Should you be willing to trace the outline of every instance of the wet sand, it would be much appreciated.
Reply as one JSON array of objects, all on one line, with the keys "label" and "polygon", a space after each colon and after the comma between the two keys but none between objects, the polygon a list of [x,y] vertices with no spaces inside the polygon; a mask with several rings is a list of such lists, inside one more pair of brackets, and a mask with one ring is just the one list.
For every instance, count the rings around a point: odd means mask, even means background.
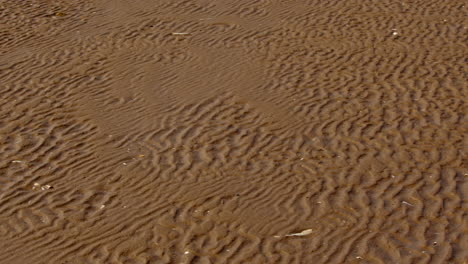
[{"label": "wet sand", "polygon": [[293,1],[125,0],[0,0],[0,264],[158,263],[468,263],[466,130],[467,66],[466,2],[457,0],[412,1],[330,0]]}]

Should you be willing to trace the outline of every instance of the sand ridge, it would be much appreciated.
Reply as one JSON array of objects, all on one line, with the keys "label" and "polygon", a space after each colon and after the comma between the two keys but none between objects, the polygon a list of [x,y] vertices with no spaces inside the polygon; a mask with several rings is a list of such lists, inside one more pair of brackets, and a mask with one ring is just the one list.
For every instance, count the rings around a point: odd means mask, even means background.
[{"label": "sand ridge", "polygon": [[88,1],[42,0],[0,1],[0,263],[354,263],[466,263],[468,243],[466,209],[467,178],[466,143],[466,10],[464,1],[388,1],[355,0],[337,1],[275,1],[140,0]]}]

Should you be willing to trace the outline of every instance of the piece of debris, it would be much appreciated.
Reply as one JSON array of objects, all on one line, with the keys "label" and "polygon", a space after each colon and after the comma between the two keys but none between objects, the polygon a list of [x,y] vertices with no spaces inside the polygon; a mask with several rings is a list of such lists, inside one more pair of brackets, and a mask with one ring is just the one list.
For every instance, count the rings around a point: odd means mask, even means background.
[{"label": "piece of debris", "polygon": [[47,190],[52,188],[53,187],[49,185],[45,185],[41,187],[41,190]]},{"label": "piece of debris", "polygon": [[10,162],[14,163],[21,163],[24,161],[18,160],[14,160]]},{"label": "piece of debris", "polygon": [[45,191],[43,190],[48,190],[54,188],[50,185],[42,185],[36,182],[36,183],[33,184],[32,190],[34,190],[39,189]]},{"label": "piece of debris", "polygon": [[190,35],[190,33],[186,32],[173,32],[172,35]]},{"label": "piece of debris", "polygon": [[406,205],[411,206],[413,207],[414,205],[405,201],[400,202]]},{"label": "piece of debris", "polygon": [[314,231],[311,229],[306,229],[299,233],[295,233],[284,235],[288,237],[295,236],[305,236],[309,235]]}]

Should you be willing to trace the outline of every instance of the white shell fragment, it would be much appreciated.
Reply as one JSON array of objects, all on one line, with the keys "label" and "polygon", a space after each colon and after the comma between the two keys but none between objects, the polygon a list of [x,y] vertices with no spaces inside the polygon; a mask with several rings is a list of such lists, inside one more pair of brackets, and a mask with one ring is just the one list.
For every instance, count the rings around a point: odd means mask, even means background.
[{"label": "white shell fragment", "polygon": [[36,182],[33,185],[32,190],[36,190],[38,189],[42,190],[42,191],[51,189],[53,188],[52,186],[47,184],[45,185],[41,185],[40,183]]},{"label": "white shell fragment", "polygon": [[41,190],[47,190],[51,188],[51,186],[49,185],[45,185],[41,187]]},{"label": "white shell fragment", "polygon": [[305,236],[309,235],[314,231],[311,229],[308,229],[304,230],[302,232],[298,233],[287,234],[286,236],[288,237],[295,236]]}]

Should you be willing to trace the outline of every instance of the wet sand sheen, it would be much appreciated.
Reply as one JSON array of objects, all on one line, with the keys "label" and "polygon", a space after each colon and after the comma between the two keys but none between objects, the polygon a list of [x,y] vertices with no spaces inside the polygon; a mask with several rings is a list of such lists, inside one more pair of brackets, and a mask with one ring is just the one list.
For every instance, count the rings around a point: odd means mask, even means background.
[{"label": "wet sand sheen", "polygon": [[0,0],[0,224],[0,263],[396,263],[466,263],[468,243],[466,209],[467,178],[466,150],[466,26],[464,1],[313,1],[210,1],[202,0],[130,1]]}]

